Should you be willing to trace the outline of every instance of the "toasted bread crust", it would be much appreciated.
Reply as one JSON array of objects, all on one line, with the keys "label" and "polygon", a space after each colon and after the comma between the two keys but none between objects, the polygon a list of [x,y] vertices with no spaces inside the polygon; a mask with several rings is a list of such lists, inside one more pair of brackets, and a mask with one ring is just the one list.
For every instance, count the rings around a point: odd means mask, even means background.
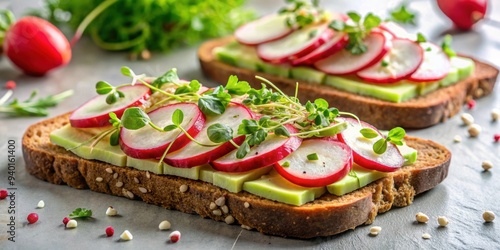
[{"label": "toasted bread crust", "polygon": [[[390,129],[397,126],[416,129],[428,127],[444,121],[458,113],[465,102],[472,98],[478,98],[490,94],[493,90],[499,71],[494,67],[486,63],[473,59],[476,65],[474,74],[467,78],[453,85],[442,88],[426,95],[417,97],[401,103],[395,103],[350,93],[328,86],[315,83],[300,82],[298,95],[301,100],[313,100],[319,97],[326,99],[330,105],[336,107],[340,110],[353,113],[380,129]],[[236,75],[242,80],[248,81],[253,87],[260,88],[261,82],[254,76],[259,75],[269,80],[275,84],[287,94],[293,95],[295,91],[296,80],[236,67],[216,60],[212,51],[216,47],[221,46],[233,41],[233,37],[225,37],[203,43],[198,50],[199,61],[204,74],[219,83],[225,83],[230,75]]]},{"label": "toasted bread crust", "polygon": [[[62,148],[51,143],[49,136],[52,131],[67,124],[69,113],[42,121],[29,127],[22,139],[23,154],[28,172],[40,179],[56,184],[64,184],[79,189],[89,189],[98,192],[140,200],[170,209],[196,214],[219,221],[224,221],[228,216],[232,216],[235,222],[257,230],[265,234],[299,238],[309,238],[334,235],[364,224],[372,223],[377,214],[388,211],[394,206],[406,206],[411,204],[415,195],[430,189],[440,183],[447,175],[452,154],[444,147],[434,142],[413,137],[407,137],[406,141],[408,145],[418,150],[418,161],[411,166],[405,167],[363,188],[340,197],[328,193],[314,201],[298,207],[262,198],[245,192],[233,193],[205,182],[164,175],[159,175],[126,167],[119,167],[97,161],[85,160]],[[215,215],[210,208],[210,203],[221,197],[225,197],[229,210],[229,214]],[[188,192],[180,192],[180,185],[188,185]],[[115,184],[123,181],[123,186]],[[99,176],[103,181],[96,181]],[[250,207],[244,206],[247,201]]]}]

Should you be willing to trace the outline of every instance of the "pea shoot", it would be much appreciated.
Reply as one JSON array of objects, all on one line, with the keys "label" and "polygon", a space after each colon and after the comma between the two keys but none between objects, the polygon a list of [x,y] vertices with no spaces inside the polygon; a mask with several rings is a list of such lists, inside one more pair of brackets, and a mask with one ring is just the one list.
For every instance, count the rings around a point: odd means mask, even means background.
[{"label": "pea shoot", "polygon": [[347,50],[353,54],[358,55],[366,52],[368,48],[363,42],[363,39],[370,33],[372,29],[379,26],[381,22],[381,18],[377,16],[372,13],[368,13],[364,18],[356,12],[348,12],[347,14],[354,24],[347,23],[343,21],[339,20],[335,20],[330,23],[329,27],[337,31],[345,32],[349,37],[349,41],[345,48]]},{"label": "pea shoot", "polygon": [[[402,141],[405,135],[406,134],[404,129],[400,127],[396,127],[392,129],[391,129],[388,134],[385,138],[383,137],[377,140],[373,145],[373,151],[378,154],[383,154],[387,149],[387,143],[392,143],[396,145],[403,145]],[[370,128],[364,128],[360,130],[360,132],[363,136],[364,137],[370,139],[376,138],[380,136],[377,132]]]}]

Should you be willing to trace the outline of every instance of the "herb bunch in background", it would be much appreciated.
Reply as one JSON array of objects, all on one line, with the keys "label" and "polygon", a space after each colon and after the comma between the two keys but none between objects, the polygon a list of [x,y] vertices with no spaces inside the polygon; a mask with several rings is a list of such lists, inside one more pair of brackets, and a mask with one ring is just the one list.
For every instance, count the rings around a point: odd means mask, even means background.
[{"label": "herb bunch in background", "polygon": [[192,0],[188,1],[170,0],[87,0],[83,1],[65,0],[45,0],[45,10],[34,13],[58,25],[65,24],[75,30],[88,15],[101,4],[108,2],[108,6],[91,21],[84,34],[89,35],[96,45],[106,50],[118,50],[139,53],[146,50],[153,51],[166,52],[181,46],[194,44],[204,39],[221,36],[231,33],[236,27],[256,17],[253,12],[242,8],[245,0]]}]

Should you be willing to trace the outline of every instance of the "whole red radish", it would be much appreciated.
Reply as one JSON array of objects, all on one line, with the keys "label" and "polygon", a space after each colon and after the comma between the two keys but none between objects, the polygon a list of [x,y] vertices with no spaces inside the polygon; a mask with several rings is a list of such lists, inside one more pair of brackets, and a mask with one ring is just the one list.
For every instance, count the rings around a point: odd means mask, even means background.
[{"label": "whole red radish", "polygon": [[28,16],[19,20],[7,29],[3,46],[4,51],[11,61],[25,73],[30,75],[41,76],[53,69],[67,64],[71,58],[71,48],[67,39],[60,30],[49,22],[41,18]]},{"label": "whole red radish", "polygon": [[457,28],[464,30],[468,30],[472,28],[474,24],[484,18],[486,13],[488,4],[488,0],[437,0],[438,5],[442,12],[454,23]]}]

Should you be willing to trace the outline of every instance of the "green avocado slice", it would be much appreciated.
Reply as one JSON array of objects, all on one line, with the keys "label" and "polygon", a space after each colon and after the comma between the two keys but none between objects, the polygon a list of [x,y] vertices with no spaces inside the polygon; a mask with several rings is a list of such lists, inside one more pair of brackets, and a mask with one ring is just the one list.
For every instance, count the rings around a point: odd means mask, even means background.
[{"label": "green avocado slice", "polygon": [[226,189],[231,192],[237,193],[243,190],[243,183],[253,180],[257,179],[272,170],[272,166],[265,167],[256,169],[241,173],[235,173],[223,172],[217,171],[213,173],[213,185]]}]

